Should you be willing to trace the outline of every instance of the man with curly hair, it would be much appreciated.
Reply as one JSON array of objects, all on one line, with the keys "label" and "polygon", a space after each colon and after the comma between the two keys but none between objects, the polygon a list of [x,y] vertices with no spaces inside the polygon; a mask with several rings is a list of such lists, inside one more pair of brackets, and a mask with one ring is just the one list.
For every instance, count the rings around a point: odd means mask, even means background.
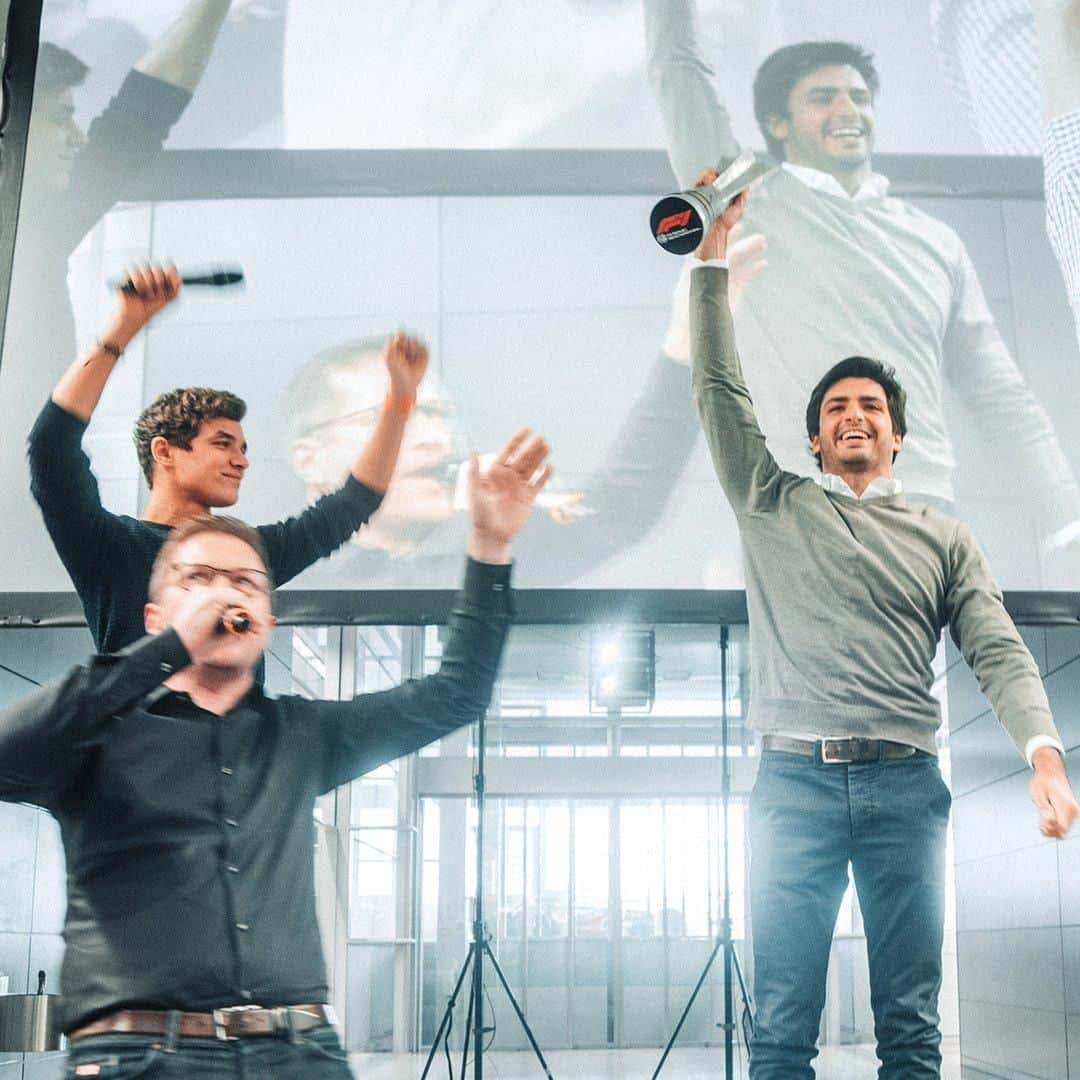
[{"label": "man with curly hair", "polygon": [[[136,448],[151,494],[140,519],[107,511],[81,441],[111,372],[128,344],[156,313],[178,296],[181,282],[175,268],[158,266],[134,270],[131,291],[119,290],[116,313],[99,338],[61,377],[29,436],[30,485],[55,546],[76,588],[98,651],[111,653],[136,641],[144,634],[143,613],[153,561],[174,526],[211,510],[235,504],[248,461],[242,425],[247,405],[232,393],[204,388],[178,389],[161,395],[143,411],[135,427]],[[387,396],[376,425],[342,485],[292,519],[258,527],[272,580],[279,586],[342,545],[378,509],[394,471],[405,427],[428,362],[424,343],[400,333],[388,338],[382,355],[388,374]]]}]

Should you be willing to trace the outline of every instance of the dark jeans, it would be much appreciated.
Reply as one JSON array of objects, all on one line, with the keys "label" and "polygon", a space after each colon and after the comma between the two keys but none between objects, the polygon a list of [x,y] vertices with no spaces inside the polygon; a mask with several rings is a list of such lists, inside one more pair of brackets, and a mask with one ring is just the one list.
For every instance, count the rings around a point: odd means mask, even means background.
[{"label": "dark jeans", "polygon": [[822,764],[809,757],[770,751],[763,753],[748,812],[751,852],[750,897],[753,933],[756,1030],[750,1049],[751,1080],[810,1080],[824,1001],[831,940],[851,864],[864,921],[881,1080],[922,1080],[940,1077],[940,1037],[937,1001],[941,980],[946,826],[952,799],[933,756],[920,752],[911,758],[852,764]]},{"label": "dark jeans", "polygon": [[195,1038],[177,1038],[171,1051],[164,1037],[137,1035],[96,1035],[72,1042],[66,1065],[65,1078],[92,1076],[105,1080],[233,1080],[349,1080],[352,1076],[335,1029],[327,1026],[296,1035],[294,1043],[286,1036],[253,1037],[229,1041]]}]

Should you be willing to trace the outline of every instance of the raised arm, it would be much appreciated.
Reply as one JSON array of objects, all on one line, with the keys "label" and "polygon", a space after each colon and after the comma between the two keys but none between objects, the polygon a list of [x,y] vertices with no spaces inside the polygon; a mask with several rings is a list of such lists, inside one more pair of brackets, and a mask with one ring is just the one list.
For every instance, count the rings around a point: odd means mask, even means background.
[{"label": "raised arm", "polygon": [[348,478],[339,490],[323,497],[300,514],[277,524],[260,526],[259,531],[266,547],[274,582],[278,585],[292,579],[317,560],[329,556],[351,537],[377,510],[390,483],[398,458],[406,425],[429,360],[426,346],[417,338],[397,333],[387,339],[383,355],[388,375],[387,395],[374,430],[355,460]]},{"label": "raised arm", "polygon": [[176,87],[189,93],[193,93],[209,62],[214,45],[231,5],[231,0],[191,0],[165,33],[153,44],[135,66],[136,71]]},{"label": "raised arm", "polygon": [[1002,595],[968,528],[958,523],[950,545],[948,578],[944,605],[952,636],[1002,726],[1034,769],[1031,785],[1032,798],[1040,812],[1042,833],[1049,836],[1063,837],[1077,814],[1077,805],[1063,768],[1063,745],[1054,723],[1038,668],[1004,606]]},{"label": "raised arm", "polygon": [[536,496],[550,476],[546,442],[522,429],[504,446],[486,472],[481,472],[474,454],[470,468],[470,530],[465,584],[449,620],[449,634],[438,673],[380,693],[363,695],[343,703],[318,702],[323,764],[323,790],[328,790],[386,762],[416,750],[451,731],[474,720],[488,707],[512,613],[509,582],[511,545],[531,511]]},{"label": "raised arm", "polygon": [[179,275],[174,267],[157,265],[132,269],[128,275],[134,292],[116,291],[116,308],[112,317],[96,340],[69,368],[60,379],[52,393],[53,402],[83,423],[88,423],[99,401],[105,386],[123,351],[156,314],[179,295],[181,284]]},{"label": "raised arm", "polygon": [[[726,265],[699,265],[692,270],[690,307],[693,392],[717,475],[736,514],[765,510],[775,498],[781,471],[767,447],[744,378],[736,346],[733,322],[727,294],[728,272]],[[728,233],[740,219],[747,196],[743,193],[716,219],[695,255],[701,262],[725,262]],[[715,170],[710,170],[698,181],[707,183],[716,177]]]},{"label": "raised arm", "polygon": [[695,0],[644,0],[647,76],[661,114],[667,148],[673,170],[681,186],[688,187],[702,171],[738,154],[739,146],[733,133],[728,112],[719,99],[714,72],[704,57],[700,42]]}]

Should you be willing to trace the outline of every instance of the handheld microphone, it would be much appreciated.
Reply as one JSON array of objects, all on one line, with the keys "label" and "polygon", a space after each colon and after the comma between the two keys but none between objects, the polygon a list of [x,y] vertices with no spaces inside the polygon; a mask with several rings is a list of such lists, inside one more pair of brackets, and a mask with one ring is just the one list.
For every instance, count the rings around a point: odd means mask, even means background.
[{"label": "handheld microphone", "polygon": [[252,616],[246,610],[239,608],[232,608],[222,616],[222,626],[223,630],[236,636],[243,636],[252,630]]},{"label": "handheld microphone", "polygon": [[[243,283],[245,279],[242,267],[238,264],[219,264],[200,267],[189,267],[181,272],[181,281],[184,286],[224,287]],[[108,283],[109,289],[118,289],[128,295],[135,295],[136,289],[129,277],[109,279]]]},{"label": "handheld microphone", "polygon": [[650,216],[650,225],[653,237],[664,250],[681,255],[687,254],[696,249],[715,218],[729,205],[738,194],[774,166],[748,148],[727,165],[713,183],[667,195],[656,204]]}]

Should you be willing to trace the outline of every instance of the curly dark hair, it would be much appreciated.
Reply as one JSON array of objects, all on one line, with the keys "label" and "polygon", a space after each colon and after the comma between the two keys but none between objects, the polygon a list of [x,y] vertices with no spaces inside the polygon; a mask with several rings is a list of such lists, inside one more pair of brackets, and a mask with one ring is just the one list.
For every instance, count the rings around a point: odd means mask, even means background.
[{"label": "curly dark hair", "polygon": [[139,462],[149,487],[153,486],[153,459],[150,445],[155,437],[162,436],[169,444],[188,451],[203,422],[214,419],[242,420],[246,413],[246,403],[239,397],[227,391],[198,387],[175,389],[160,395],[141,413],[135,425],[133,434]]},{"label": "curly dark hair", "polygon": [[[878,383],[884,391],[894,431],[903,437],[907,435],[906,412],[906,394],[899,381],[893,368],[875,359],[859,356],[852,356],[842,360],[829,369],[812,391],[806,410],[806,425],[808,437],[812,438],[820,434],[820,415],[825,396],[836,383],[846,378],[868,378]],[[821,454],[814,454],[819,469],[821,465]]]},{"label": "curly dark hair", "polygon": [[863,78],[872,96],[876,98],[880,85],[880,79],[874,63],[873,54],[857,45],[840,41],[807,41],[780,48],[768,56],[758,68],[753,85],[753,95],[755,116],[770,154],[779,160],[784,158],[783,142],[773,137],[769,129],[769,120],[774,117],[787,118],[791,91],[799,80],[809,73],[822,67],[836,65],[854,67]]}]

